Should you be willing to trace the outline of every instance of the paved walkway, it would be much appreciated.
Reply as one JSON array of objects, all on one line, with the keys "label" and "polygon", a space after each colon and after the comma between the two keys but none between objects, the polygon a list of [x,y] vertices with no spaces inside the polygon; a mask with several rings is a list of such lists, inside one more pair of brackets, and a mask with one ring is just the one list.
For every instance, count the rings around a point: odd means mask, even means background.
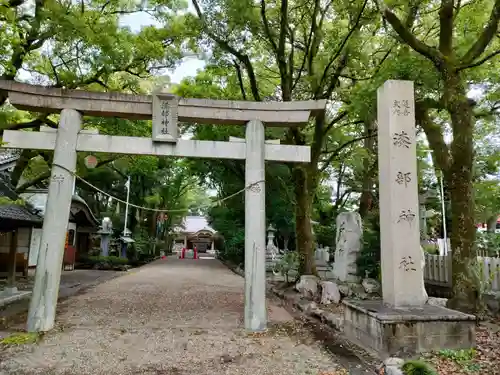
[{"label": "paved walkway", "polygon": [[0,373],[21,375],[34,374],[122,375],[129,374],[171,375],[267,374],[274,375],[339,374],[335,359],[318,343],[282,308],[271,302],[269,306],[271,323],[269,332],[261,335],[247,335],[242,328],[243,316],[243,280],[214,259],[181,260],[169,258],[151,264],[99,285],[78,296],[70,297],[60,305],[56,330],[47,334],[39,344],[4,350],[0,358]]}]

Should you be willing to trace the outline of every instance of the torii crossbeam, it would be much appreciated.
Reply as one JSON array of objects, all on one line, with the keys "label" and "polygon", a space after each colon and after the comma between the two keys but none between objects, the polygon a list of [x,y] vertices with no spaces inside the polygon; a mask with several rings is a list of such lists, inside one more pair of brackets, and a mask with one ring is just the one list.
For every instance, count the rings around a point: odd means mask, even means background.
[{"label": "torii crossbeam", "polygon": [[[29,332],[50,330],[54,325],[65,239],[73,189],[73,176],[71,172],[75,170],[77,151],[166,156],[235,159],[245,159],[245,186],[253,186],[245,190],[245,328],[250,331],[261,331],[267,328],[267,314],[265,294],[265,160],[304,163],[310,162],[310,146],[281,145],[276,142],[265,141],[265,126],[304,126],[310,118],[324,112],[327,101],[274,102],[221,101],[179,98],[167,93],[156,93],[151,96],[55,89],[0,80],[0,91],[7,91],[10,103],[19,109],[48,113],[61,113],[57,133],[48,132],[4,131],[3,140],[7,148],[54,150],[54,156],[33,293],[30,305],[27,328]],[[153,119],[153,138],[97,135],[81,133],[82,115],[134,119]],[[245,140],[235,138],[228,142],[185,140],[178,138],[178,120],[200,124],[225,124],[246,125],[246,135]]]}]

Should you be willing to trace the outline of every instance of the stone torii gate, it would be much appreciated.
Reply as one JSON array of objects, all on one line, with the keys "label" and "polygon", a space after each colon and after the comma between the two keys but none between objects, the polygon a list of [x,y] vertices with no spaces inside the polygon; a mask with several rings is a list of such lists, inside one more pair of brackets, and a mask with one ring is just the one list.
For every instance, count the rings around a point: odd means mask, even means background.
[{"label": "stone torii gate", "polygon": [[[151,96],[66,90],[23,84],[11,81],[0,81],[0,90],[8,92],[10,103],[19,109],[45,113],[60,113],[60,120],[57,132],[4,131],[3,140],[8,148],[54,150],[47,204],[33,293],[30,305],[27,328],[31,332],[53,329],[60,281],[65,235],[70,208],[77,151],[166,156],[235,159],[245,160],[245,295],[245,329],[252,331],[261,331],[267,328],[267,312],[265,296],[265,238],[266,228],[265,205],[265,160],[283,162],[310,163],[310,146],[281,145],[274,141],[265,141],[265,126],[289,127],[305,125],[313,117],[325,111],[326,101],[275,102],[222,101],[179,98],[169,93],[155,93]],[[152,138],[99,135],[81,133],[82,115],[105,117],[118,117],[128,119],[153,119]],[[178,121],[202,124],[223,124],[246,125],[246,139],[233,139],[228,142],[186,140],[178,138]]]}]

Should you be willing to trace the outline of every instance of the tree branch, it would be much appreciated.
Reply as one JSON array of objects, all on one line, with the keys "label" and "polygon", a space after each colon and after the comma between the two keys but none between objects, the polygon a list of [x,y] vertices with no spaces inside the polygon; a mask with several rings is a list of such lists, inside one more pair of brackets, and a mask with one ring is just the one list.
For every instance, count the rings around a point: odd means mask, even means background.
[{"label": "tree branch", "polygon": [[483,64],[494,57],[500,54],[500,50],[498,50],[494,52],[489,54],[483,58],[472,63],[468,64],[461,65],[457,68],[457,72],[458,71],[464,70],[470,68],[477,67]]},{"label": "tree branch", "polygon": [[254,100],[258,101],[262,100],[258,89],[258,85],[254,69],[249,57],[241,52],[230,46],[228,42],[222,39],[216,35],[209,29],[202,11],[199,5],[198,0],[192,0],[193,5],[200,21],[202,22],[203,28],[207,35],[221,48],[227,52],[231,54],[241,62],[245,67],[247,71],[248,76],[252,93]]},{"label": "tree branch", "polygon": [[[323,92],[322,97],[329,99],[332,94],[334,90],[340,82],[340,76],[342,72],[347,65],[348,61],[348,52],[349,51],[345,50],[335,70],[331,76],[331,80],[330,83],[325,91]],[[319,93],[315,94],[318,95]]]},{"label": "tree branch", "polygon": [[[300,79],[305,67],[307,61],[308,63],[308,71],[310,76],[314,75],[313,67],[312,63],[314,59],[312,57],[313,53],[315,55],[319,46],[319,42],[320,38],[317,34],[318,25],[316,21],[320,7],[320,0],[316,0],[314,6],[313,12],[311,16],[311,26],[307,38],[305,42],[304,48],[297,46],[298,43],[294,43],[294,47],[302,51],[303,53],[302,63],[296,76],[295,81],[292,85],[292,91],[294,90]],[[324,16],[328,8],[327,6],[324,11],[321,21],[322,22]]]},{"label": "tree branch", "polygon": [[269,24],[266,13],[266,4],[265,0],[261,0],[261,16],[264,27],[264,31],[267,38],[273,50],[277,55],[278,52],[278,47],[275,41],[269,26]]},{"label": "tree branch", "polygon": [[373,132],[373,133],[359,137],[351,139],[352,140],[348,141],[340,146],[334,151],[332,153],[326,160],[320,161],[324,164],[321,168],[321,172],[322,171],[326,170],[331,163],[335,158],[339,156],[342,151],[351,145],[359,141],[369,138],[375,137],[377,136],[377,132]]},{"label": "tree branch", "polygon": [[[331,66],[337,59],[343,51],[347,43],[350,38],[358,28],[363,13],[369,0],[365,0],[355,20],[354,25],[350,28],[348,32],[334,54],[331,58],[324,70],[320,81],[318,82],[323,82],[328,74],[328,72]],[[318,87],[321,85],[319,83]]]},{"label": "tree branch", "polygon": [[323,132],[323,136],[327,134],[332,128],[335,124],[339,122],[348,115],[348,112],[346,111],[342,111],[335,117],[332,120],[325,128]]},{"label": "tree branch", "polygon": [[496,0],[490,14],[490,16],[486,26],[481,34],[476,41],[467,52],[460,60],[461,64],[459,65],[469,65],[473,63],[475,59],[479,58],[485,50],[490,43],[493,38],[496,34],[498,28],[498,24],[500,20],[500,0]]},{"label": "tree branch", "polygon": [[454,0],[441,0],[441,6],[439,12],[440,27],[439,40],[439,51],[445,56],[450,56],[452,52],[453,28],[454,19],[453,15],[454,11]]},{"label": "tree branch", "polygon": [[450,161],[449,148],[447,144],[445,143],[441,128],[432,121],[428,114],[429,106],[429,102],[423,101],[415,102],[416,111],[415,109],[416,120],[417,124],[421,126],[425,133],[430,147],[433,151],[437,166],[443,171],[447,171],[449,166]]},{"label": "tree branch", "polygon": [[21,184],[15,189],[16,193],[21,193],[25,191],[29,188],[49,178],[51,173],[50,169],[47,171],[43,172],[33,179],[29,181],[27,181]]},{"label": "tree branch", "polygon": [[246,91],[244,85],[242,74],[240,66],[237,61],[234,61],[233,63],[236,70],[238,80],[241,92],[244,100],[247,100]]},{"label": "tree branch", "polygon": [[414,50],[418,53],[422,55],[430,60],[437,66],[441,66],[443,61],[443,57],[441,53],[436,49],[427,45],[423,42],[417,39],[416,37],[401,21],[385,4],[382,4],[382,9],[381,9],[383,18],[387,20],[399,37]]}]

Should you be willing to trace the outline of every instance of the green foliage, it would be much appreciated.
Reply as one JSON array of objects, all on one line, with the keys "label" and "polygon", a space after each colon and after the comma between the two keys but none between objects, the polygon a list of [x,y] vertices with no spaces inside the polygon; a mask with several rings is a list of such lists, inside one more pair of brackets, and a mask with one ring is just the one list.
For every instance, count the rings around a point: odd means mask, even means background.
[{"label": "green foliage", "polygon": [[380,235],[379,214],[378,210],[374,210],[369,213],[369,215],[365,218],[363,232],[363,243],[362,248],[357,260],[358,271],[358,275],[362,277],[366,276],[380,280],[381,280],[380,257]]},{"label": "green foliage", "polygon": [[[485,293],[491,290],[492,284],[494,280],[497,273],[500,269],[500,267],[495,268],[491,269],[489,273],[485,272],[485,268],[483,266],[483,262],[481,262],[476,258],[473,263],[469,267],[471,268],[473,277],[477,278],[477,283],[479,286],[479,292],[481,295],[480,301],[482,301],[484,293]],[[477,312],[481,313],[482,311]],[[485,308],[485,306],[482,307]]]},{"label": "green foliage", "polygon": [[500,249],[500,234],[484,232],[485,233],[478,233],[476,239],[477,243],[477,247],[480,251],[488,256],[498,256]]},{"label": "green foliage", "polygon": [[423,245],[422,246],[423,250],[427,253],[434,255],[439,255],[439,249],[438,245],[432,244],[425,244]]},{"label": "green foliage", "polygon": [[1,345],[9,346],[13,346],[33,344],[38,342],[44,335],[40,333],[24,332],[17,332],[19,333],[14,333],[0,340]]},{"label": "green foliage", "polygon": [[19,199],[13,200],[7,197],[2,197],[4,196],[0,197],[0,205],[11,205],[26,206],[26,202],[22,199]]},{"label": "green foliage", "polygon": [[474,359],[477,353],[476,349],[471,348],[473,349],[463,349],[457,350],[445,349],[438,352],[438,355],[441,357],[452,360],[458,363],[466,362],[470,361]]},{"label": "green foliage", "polygon": [[128,264],[128,259],[126,258],[115,256],[89,256],[86,261],[90,264],[94,265],[97,264],[108,264],[111,266],[117,266],[124,265]]},{"label": "green foliage", "polygon": [[224,247],[218,251],[218,257],[222,260],[238,266],[244,270],[244,239],[245,237],[244,228],[235,228],[235,229],[231,236],[228,236],[225,241]]},{"label": "green foliage", "polygon": [[299,255],[297,251],[287,251],[282,257],[279,261],[276,266],[277,271],[284,277],[286,282],[289,283],[289,275],[290,271],[298,269],[299,263]]},{"label": "green foliage", "polygon": [[133,237],[135,242],[128,246],[128,252],[127,257],[130,259],[137,259],[143,255],[153,254],[153,249],[155,249],[156,241],[155,237],[150,237],[147,230],[143,228],[138,228],[134,233]]},{"label": "green foliage", "polygon": [[476,372],[481,369],[479,364],[474,362],[477,355],[477,351],[473,348],[467,349],[453,350],[447,349],[439,351],[438,354],[440,357],[445,358],[452,361],[456,363],[461,367],[468,372]]},{"label": "green foliage", "polygon": [[315,198],[313,202],[313,211],[314,215],[313,218],[319,223],[314,225],[314,231],[317,244],[324,246],[328,246],[333,251],[335,250],[336,222],[336,218],[339,213],[339,203],[338,201],[332,204],[331,199],[333,193],[332,189],[326,186],[319,186],[316,192]]},{"label": "green foliage", "polygon": [[423,361],[415,360],[409,360],[402,365],[401,369],[405,375],[438,375],[438,372],[429,364]]}]

